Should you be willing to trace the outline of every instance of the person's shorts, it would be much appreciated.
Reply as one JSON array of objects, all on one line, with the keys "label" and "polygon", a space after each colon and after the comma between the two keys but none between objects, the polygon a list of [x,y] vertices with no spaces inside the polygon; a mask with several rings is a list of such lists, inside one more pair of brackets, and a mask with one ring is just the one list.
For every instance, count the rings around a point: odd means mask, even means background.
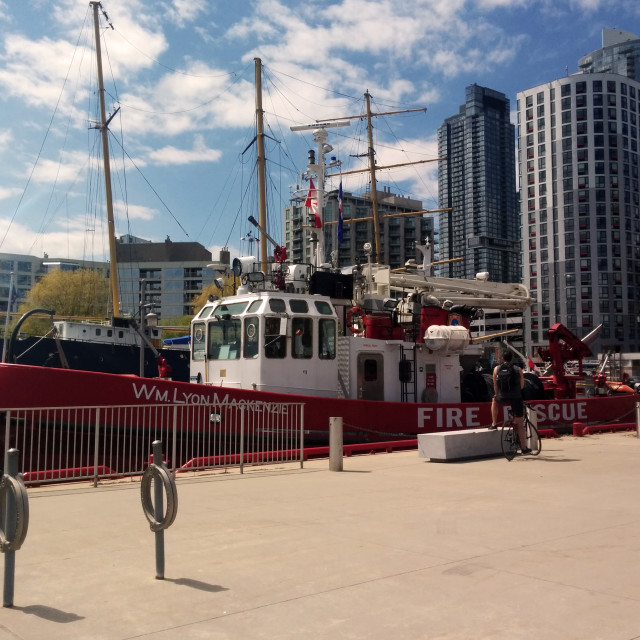
[{"label": "person's shorts", "polygon": [[522,398],[514,399],[510,399],[508,398],[504,399],[499,395],[496,396],[496,401],[500,404],[504,405],[509,404],[511,408],[514,417],[524,417],[524,407]]}]

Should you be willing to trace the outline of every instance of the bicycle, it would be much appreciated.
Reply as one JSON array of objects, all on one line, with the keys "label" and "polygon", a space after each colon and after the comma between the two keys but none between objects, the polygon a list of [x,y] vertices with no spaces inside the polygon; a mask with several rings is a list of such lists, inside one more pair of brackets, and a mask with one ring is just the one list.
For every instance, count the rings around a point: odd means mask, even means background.
[{"label": "bicycle", "polygon": [[[519,448],[522,449],[515,424],[513,414],[510,406],[508,409],[508,419],[503,425],[501,431],[501,441],[502,451],[506,459],[509,461],[513,460]],[[529,420],[529,411],[532,410],[528,404],[524,403],[525,408],[523,421],[523,425],[525,436],[526,448],[530,449],[529,455],[537,456],[541,451],[541,441],[536,426]]]}]

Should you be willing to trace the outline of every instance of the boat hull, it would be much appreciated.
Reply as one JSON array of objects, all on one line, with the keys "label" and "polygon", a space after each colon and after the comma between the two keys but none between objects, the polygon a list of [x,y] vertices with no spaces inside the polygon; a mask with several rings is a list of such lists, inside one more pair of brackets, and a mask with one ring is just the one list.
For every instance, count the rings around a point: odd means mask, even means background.
[{"label": "boat hull", "polygon": [[[304,431],[309,442],[327,442],[330,417],[343,418],[345,443],[373,442],[413,438],[420,434],[461,429],[474,429],[486,427],[491,423],[490,403],[412,403],[341,399],[267,392],[111,374],[0,363],[0,410],[30,408],[114,406],[171,404],[200,406],[234,403],[245,404],[250,409],[266,403],[304,403]],[[538,400],[530,402],[538,415],[538,427],[544,429],[569,430],[575,421],[587,425],[634,421],[637,394],[564,400]],[[179,429],[189,429],[187,424],[179,425]]]},{"label": "boat hull", "polygon": [[[70,368],[81,371],[104,372],[118,374],[137,373],[140,369],[140,346],[72,340],[62,340],[63,351]],[[56,341],[50,338],[29,337],[13,342],[13,354],[19,364],[52,368],[62,368]],[[161,349],[160,352],[172,369],[171,376],[173,380],[188,382],[190,373],[189,351],[185,349]],[[158,365],[155,357],[149,349],[145,349],[144,358],[145,376],[153,377],[158,375]],[[3,342],[0,338],[0,349]]]}]

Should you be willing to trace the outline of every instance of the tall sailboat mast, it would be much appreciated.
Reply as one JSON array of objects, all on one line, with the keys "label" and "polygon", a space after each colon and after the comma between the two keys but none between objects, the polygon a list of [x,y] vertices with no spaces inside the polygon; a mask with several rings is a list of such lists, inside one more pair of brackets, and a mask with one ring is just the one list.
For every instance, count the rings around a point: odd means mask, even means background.
[{"label": "tall sailboat mast", "polygon": [[110,274],[112,301],[113,316],[117,317],[120,315],[118,278],[116,252],[115,229],[113,211],[113,205],[108,138],[108,124],[106,116],[100,37],[99,19],[98,10],[101,6],[101,2],[93,1],[89,3],[93,9],[97,66],[100,112],[100,122],[98,126],[101,132],[103,155],[105,191],[108,227],[110,259]]},{"label": "tall sailboat mast", "polygon": [[[256,128],[258,183],[258,194],[259,216],[260,225],[262,229],[267,229],[266,210],[266,164],[264,138],[263,111],[262,104],[261,69],[261,58],[255,58],[256,111]],[[260,233],[260,251],[261,269],[263,273],[267,273],[267,239],[265,233]]]},{"label": "tall sailboat mast", "polygon": [[[368,91],[365,93],[367,126],[368,136],[368,152],[369,168],[364,170],[357,170],[345,172],[340,172],[344,175],[368,171],[370,175],[371,188],[370,197],[371,195],[372,216],[374,229],[375,249],[375,259],[379,260],[381,251],[377,194],[375,154],[373,143],[373,135],[372,118],[376,116],[382,116],[416,112],[426,112],[426,108],[419,108],[387,112],[373,113],[371,110],[371,96]],[[344,121],[363,117],[360,115],[338,117],[336,118],[325,119],[321,122],[334,122],[338,120]],[[416,163],[402,163],[394,166],[403,166],[406,164],[418,164]],[[408,215],[416,215],[423,212],[414,212]],[[363,220],[359,217],[358,221]]]},{"label": "tall sailboat mast", "polygon": [[368,91],[365,93],[368,136],[368,146],[369,170],[370,174],[372,214],[373,220],[376,257],[374,258],[379,259],[380,255],[380,235],[377,201],[377,187],[376,176],[375,157],[373,143],[372,122],[371,124],[372,115],[370,102],[371,97]]}]

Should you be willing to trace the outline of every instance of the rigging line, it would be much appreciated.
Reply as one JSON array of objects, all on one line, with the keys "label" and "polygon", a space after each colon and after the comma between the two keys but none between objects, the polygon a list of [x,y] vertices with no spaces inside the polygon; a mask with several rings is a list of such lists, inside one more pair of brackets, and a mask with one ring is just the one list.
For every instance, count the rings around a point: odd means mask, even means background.
[{"label": "rigging line", "polygon": [[[213,240],[213,238],[223,217],[223,213],[231,197],[232,189],[235,185],[240,172],[240,168],[244,162],[243,156],[241,154],[238,158],[238,164],[233,163],[235,170],[228,172],[224,184],[220,190],[218,197],[211,208],[211,211],[203,224],[198,237],[201,237],[204,233],[205,228],[217,207],[218,203],[222,197],[222,194],[226,193],[227,197],[224,205],[221,210],[210,236],[209,245]],[[231,177],[233,175],[233,181],[230,187],[227,186]],[[252,129],[246,136],[247,138],[254,133]]]},{"label": "rigging line", "polygon": [[25,196],[43,151],[44,147],[52,128],[52,125],[59,107],[75,56],[79,48],[79,42],[86,25],[89,12],[88,8],[79,34],[75,49],[73,54],[60,92],[53,112],[43,140],[35,161],[32,167],[26,183],[9,223],[0,243],[0,249],[3,245],[14,222]]},{"label": "rigging line", "polygon": [[189,234],[187,232],[167,205],[143,173],[134,160],[115,137],[112,135],[113,139],[122,148],[123,152],[130,161],[153,192],[180,228],[185,234],[186,236],[190,238]]},{"label": "rigging line", "polygon": [[[38,240],[38,236],[44,235],[51,221],[59,210],[63,203],[68,203],[67,197],[77,182],[80,175],[84,173],[85,169],[89,163],[89,158],[78,171],[73,181],[67,190],[65,195],[51,212],[49,210],[49,206],[47,206],[47,212],[49,219],[48,223],[46,219],[46,215],[37,232],[36,238],[29,249],[29,253],[31,254]],[[94,148],[96,143],[94,141]]]},{"label": "rigging line", "polygon": [[[224,95],[228,93],[233,86],[242,80],[242,76],[236,76],[233,82],[226,86],[224,88],[221,92],[215,95],[210,99],[193,107],[176,111],[159,111],[137,107],[129,103],[117,100],[118,104],[134,111],[156,115],[177,115],[192,112],[207,106],[220,99]],[[115,100],[117,99],[105,89],[105,93],[111,96]]]},{"label": "rigging line", "polygon": [[[287,143],[287,137],[284,132],[280,123],[283,118],[274,113],[273,114],[278,124],[278,129],[280,132],[280,139],[279,146],[281,153],[283,152],[282,147],[284,144],[284,151],[285,157],[291,161],[291,169],[295,176],[298,174],[295,161],[293,159]],[[266,78],[267,94],[270,100],[271,105],[274,106],[274,101],[269,87],[273,86],[276,91],[281,95],[283,95],[273,81],[270,74],[267,74]],[[274,131],[273,130],[269,122],[267,122],[267,126],[270,131]],[[275,131],[274,133],[274,139],[275,137]]]},{"label": "rigging line", "polygon": [[[124,213],[127,231],[131,235],[131,221],[129,215],[127,177],[124,148],[124,133],[122,124],[121,109],[116,111],[107,122],[110,123],[117,112],[119,111],[120,115],[119,119],[120,127],[120,146],[122,153],[122,172],[116,172],[122,200],[124,207]],[[102,39],[107,60],[113,86],[113,90],[115,95],[114,99],[117,105],[119,102],[118,90],[109,53],[108,43],[106,38]],[[109,133],[115,138],[114,134],[109,129]],[[111,28],[114,29],[112,25],[110,24]]]},{"label": "rigging line", "polygon": [[[362,98],[353,96],[341,92],[306,81],[299,77],[292,76],[284,72],[274,69],[274,73],[281,75],[327,92],[341,97],[348,98],[357,102]],[[397,105],[382,103],[378,103],[386,108],[397,109],[408,108],[415,105]],[[263,64],[263,69],[266,67]]]},{"label": "rigging line", "polygon": [[241,212],[241,210],[245,201],[246,195],[250,187],[253,186],[253,182],[250,179],[247,183],[245,191],[241,199],[241,201],[238,207],[238,210],[232,224],[227,238],[224,246],[228,246],[230,239],[233,230]]},{"label": "rigging line", "polygon": [[[429,196],[427,199],[433,200],[434,198],[429,187],[428,183],[426,183],[423,177],[420,172],[418,172],[416,167],[414,167],[413,172],[415,176],[425,189],[428,192]],[[397,141],[399,146],[401,143],[401,141],[390,126],[389,121],[387,116],[382,116],[382,120],[393,139]],[[403,153],[406,159],[409,160],[408,151],[402,148],[398,149]],[[398,186],[398,182],[393,181],[396,186]],[[406,139],[402,141],[407,142]]]},{"label": "rigging line", "polygon": [[[223,214],[227,207],[231,197],[232,191],[236,184],[238,177],[238,171],[233,176],[233,180],[227,189],[228,180],[230,176],[227,177],[227,181],[220,191],[217,199],[211,210],[216,209],[217,205],[221,198],[223,193],[226,193],[226,199],[220,210],[220,214],[217,218],[207,244],[211,244],[220,224],[222,220]],[[204,229],[209,219],[209,217],[203,224],[201,231],[198,237],[201,237],[204,233]]]},{"label": "rigging line", "polygon": [[115,32],[119,34],[128,44],[145,57],[158,65],[172,72],[189,77],[200,78],[219,78],[227,76],[234,76],[238,74],[235,71],[217,74],[216,75],[210,74],[194,74],[185,72],[171,67],[161,62],[157,59],[147,54],[137,47],[125,37],[123,33],[116,28]]},{"label": "rigging line", "polygon": [[302,83],[338,96],[348,98],[352,100],[358,100],[360,99],[348,94],[342,93],[326,87],[323,87],[302,79],[299,77],[295,77],[281,71],[274,69],[274,73],[284,76]]},{"label": "rigging line", "polygon": [[[275,82],[271,74],[265,71],[263,66],[263,76],[265,80],[269,81],[271,86],[277,91],[284,101],[290,105],[297,113],[305,117],[308,121],[313,120],[311,116],[306,114],[293,103],[279,88]],[[288,118],[289,121],[294,122],[293,118]],[[318,104],[316,103],[310,103],[313,104]]]}]

